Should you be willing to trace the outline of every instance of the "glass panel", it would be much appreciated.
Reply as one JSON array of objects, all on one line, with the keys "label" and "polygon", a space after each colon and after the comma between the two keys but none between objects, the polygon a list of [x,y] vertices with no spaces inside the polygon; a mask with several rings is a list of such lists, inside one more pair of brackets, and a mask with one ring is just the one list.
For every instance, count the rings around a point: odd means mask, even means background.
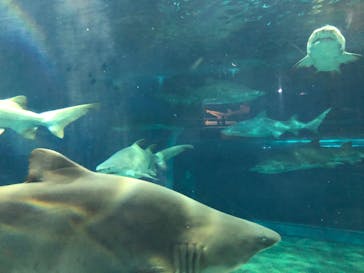
[{"label": "glass panel", "polygon": [[[23,268],[33,268],[34,272],[96,272],[151,273],[306,272],[355,273],[364,272],[364,135],[363,60],[364,2],[357,0],[303,0],[299,1],[223,0],[195,1],[147,0],[0,0],[0,186],[0,272],[28,272]],[[280,242],[261,253],[253,254],[279,241],[279,236],[259,226],[252,227],[175,193],[180,193],[219,211],[260,224],[278,232],[282,238]],[[95,173],[87,173],[61,156],[42,150],[31,153],[35,148],[45,148],[59,152]]]}]

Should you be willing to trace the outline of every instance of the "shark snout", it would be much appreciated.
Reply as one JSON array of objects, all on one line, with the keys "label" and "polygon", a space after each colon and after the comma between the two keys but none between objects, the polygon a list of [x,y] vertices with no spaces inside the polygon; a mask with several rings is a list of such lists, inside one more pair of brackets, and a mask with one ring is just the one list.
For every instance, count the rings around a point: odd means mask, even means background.
[{"label": "shark snout", "polygon": [[281,240],[281,236],[276,232],[272,230],[268,229],[267,228],[267,232],[264,234],[257,237],[257,239],[259,243],[263,248],[267,248],[277,243]]},{"label": "shark snout", "polygon": [[96,171],[99,172],[108,174],[112,173],[112,169],[111,167],[107,167],[100,165],[99,164],[96,168]]}]

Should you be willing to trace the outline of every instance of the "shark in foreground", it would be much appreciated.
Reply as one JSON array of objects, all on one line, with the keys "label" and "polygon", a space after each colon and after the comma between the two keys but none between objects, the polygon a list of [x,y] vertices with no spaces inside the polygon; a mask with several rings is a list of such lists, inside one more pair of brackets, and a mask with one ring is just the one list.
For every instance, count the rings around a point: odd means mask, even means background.
[{"label": "shark in foreground", "polygon": [[64,138],[64,128],[69,124],[86,114],[90,109],[95,108],[96,104],[86,104],[49,111],[41,113],[36,113],[25,109],[26,101],[27,100],[25,96],[18,96],[7,99],[0,100],[0,135],[4,132],[6,127],[15,131],[24,137],[30,139],[34,139],[39,126],[46,126],[52,134],[60,138]]},{"label": "shark in foreground", "polygon": [[287,132],[298,134],[299,131],[304,129],[309,130],[316,132],[328,113],[330,112],[331,108],[330,107],[313,120],[306,123],[297,120],[296,116],[292,116],[288,121],[279,121],[271,119],[267,117],[265,112],[263,112],[251,119],[239,122],[226,128],[221,131],[223,135],[228,136],[255,137],[268,137],[272,136],[278,138],[283,134]]},{"label": "shark in foreground", "polygon": [[345,51],[345,47],[346,41],[340,30],[335,27],[330,25],[327,25],[320,28],[314,30],[310,36],[307,43],[307,55],[296,64],[295,67],[308,67],[313,66],[319,71],[333,71],[340,72],[340,65],[358,60],[361,56],[360,54],[350,53]]},{"label": "shark in foreground", "polygon": [[186,144],[173,146],[162,150],[156,153],[153,153],[152,148],[154,144],[145,149],[143,149],[140,145],[143,140],[139,140],[128,147],[124,148],[110,156],[109,158],[97,166],[95,171],[104,173],[121,175],[136,178],[141,178],[143,177],[155,180],[157,179],[157,167],[163,169],[167,169],[166,161],[189,149],[193,149],[193,145]]},{"label": "shark in foreground", "polygon": [[120,273],[227,273],[247,262],[254,254],[280,241],[280,237],[276,232],[254,223],[215,210],[174,191],[152,183],[136,179],[92,172],[54,151],[45,149],[36,149],[31,153],[28,179],[23,183],[0,186],[0,272],[13,273],[47,273],[51,272],[66,273]]},{"label": "shark in foreground", "polygon": [[250,170],[260,173],[267,174],[274,174],[306,169],[321,168],[333,168],[340,165],[349,164],[353,165],[361,162],[364,158],[364,151],[353,148],[351,143],[345,143],[340,147],[320,147],[319,143],[311,143],[307,145],[293,149],[289,149],[288,151],[273,155],[269,158],[259,163]]}]

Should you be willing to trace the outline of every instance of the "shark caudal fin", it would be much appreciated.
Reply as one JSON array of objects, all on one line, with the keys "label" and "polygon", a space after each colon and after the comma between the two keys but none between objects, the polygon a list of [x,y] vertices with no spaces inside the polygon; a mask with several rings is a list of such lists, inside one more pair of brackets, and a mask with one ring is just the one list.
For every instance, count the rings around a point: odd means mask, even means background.
[{"label": "shark caudal fin", "polygon": [[86,114],[90,110],[97,107],[99,104],[85,104],[81,105],[54,110],[45,112],[38,114],[42,117],[42,122],[44,122],[46,127],[50,130],[51,133],[60,138],[64,138],[64,128],[69,124]]},{"label": "shark caudal fin", "polygon": [[184,145],[178,145],[170,147],[160,151],[155,154],[156,162],[159,167],[163,169],[166,169],[166,161],[167,161],[173,157],[174,157],[188,149],[192,149],[194,148],[193,145],[186,144]]},{"label": "shark caudal fin", "polygon": [[318,129],[322,122],[326,117],[327,115],[331,110],[331,108],[329,108],[326,110],[313,120],[305,124],[305,128],[314,132],[317,133]]}]

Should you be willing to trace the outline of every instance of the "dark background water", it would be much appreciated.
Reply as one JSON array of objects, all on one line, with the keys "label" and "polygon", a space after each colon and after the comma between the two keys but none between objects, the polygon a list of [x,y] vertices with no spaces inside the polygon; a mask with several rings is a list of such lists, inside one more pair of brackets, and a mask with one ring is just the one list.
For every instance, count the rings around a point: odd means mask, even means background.
[{"label": "dark background water", "polygon": [[[256,174],[248,171],[266,152],[264,148],[271,139],[258,142],[245,138],[231,139],[221,138],[218,129],[204,128],[201,105],[174,105],[163,99],[168,94],[191,93],[211,79],[242,83],[252,88],[266,91],[267,95],[251,103],[252,115],[265,110],[271,118],[284,120],[296,113],[301,121],[308,121],[330,106],[332,110],[321,127],[318,137],[305,131],[299,137],[318,138],[364,138],[363,60],[342,66],[341,73],[318,73],[311,69],[292,69],[293,65],[305,55],[307,38],[313,30],[326,24],[332,24],[340,29],[346,38],[348,51],[363,54],[364,40],[363,1],[142,1],[112,0],[66,1],[18,1],[0,5],[0,50],[1,54],[0,93],[2,99],[21,94],[28,96],[28,109],[38,112],[89,102],[100,102],[101,108],[66,127],[64,140],[57,139],[44,128],[40,128],[35,141],[26,140],[9,129],[0,139],[0,157],[1,184],[8,184],[24,180],[27,170],[27,156],[34,147],[46,147],[60,151],[74,160],[91,169],[116,151],[143,137],[148,144],[155,143],[161,149],[172,144],[191,143],[196,148],[177,157],[169,168],[173,175],[174,189],[221,210],[246,218],[293,222],[353,229],[364,229],[364,176],[363,163],[331,169],[316,169],[273,175]],[[164,130],[150,125],[165,124]],[[279,88],[283,90],[282,94],[276,93]]]}]

